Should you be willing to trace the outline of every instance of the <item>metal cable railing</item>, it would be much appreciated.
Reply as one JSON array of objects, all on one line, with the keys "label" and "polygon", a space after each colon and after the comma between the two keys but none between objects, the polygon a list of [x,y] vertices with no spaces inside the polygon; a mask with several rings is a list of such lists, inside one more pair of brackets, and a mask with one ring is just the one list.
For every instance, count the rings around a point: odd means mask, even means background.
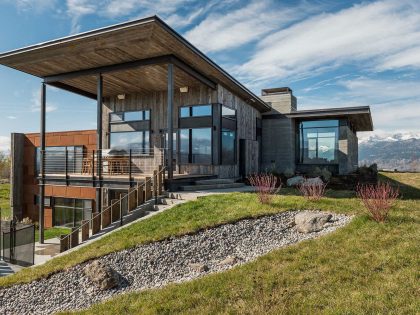
[{"label": "metal cable railing", "polygon": [[[154,148],[132,149],[125,150],[109,149],[86,151],[67,150],[65,147],[59,150],[56,148],[47,149],[42,152],[44,160],[44,174],[49,175],[66,175],[93,176],[101,174],[103,176],[127,176],[147,174],[152,174],[158,165],[164,165],[165,148]],[[40,160],[38,156],[38,173],[41,173],[40,166]]]},{"label": "metal cable railing", "polygon": [[[84,220],[80,226],[73,229],[69,234],[65,235],[60,238],[60,251],[64,251],[79,244],[78,240],[80,231],[82,234],[82,242],[85,241],[83,231],[87,231],[89,234],[89,227],[91,227],[93,235],[100,230],[96,231],[93,228],[93,223],[101,217],[103,221],[98,223],[103,229],[107,227],[112,223],[117,222],[112,220],[113,213],[112,212],[116,205],[119,204],[119,214],[120,226],[123,226],[123,219],[124,215],[122,207],[125,200],[127,201],[127,214],[136,209],[145,202],[154,198],[156,204],[159,195],[162,195],[163,189],[163,183],[166,167],[160,166],[158,170],[155,169],[153,173],[153,177],[146,177],[145,181],[141,183],[137,183],[136,187],[129,189],[128,193],[122,196],[103,209],[102,211],[92,215],[92,218],[88,220]],[[135,195],[135,207],[130,210],[130,197]],[[104,215],[107,215],[107,220],[104,227]],[[77,242],[72,243],[75,237],[77,237]],[[142,197],[138,197],[140,193]]]}]

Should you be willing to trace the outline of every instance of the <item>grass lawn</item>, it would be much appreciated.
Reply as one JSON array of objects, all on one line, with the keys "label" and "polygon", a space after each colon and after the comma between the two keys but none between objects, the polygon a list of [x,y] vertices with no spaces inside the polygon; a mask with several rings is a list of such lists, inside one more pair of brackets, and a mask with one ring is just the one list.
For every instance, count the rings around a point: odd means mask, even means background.
[{"label": "grass lawn", "polygon": [[[69,234],[71,230],[69,228],[61,227],[54,227],[46,229],[45,228],[44,234],[44,238],[45,240],[54,238],[58,237],[63,234]],[[35,238],[36,243],[39,239],[39,232],[40,231],[36,230],[35,237]]]},{"label": "grass lawn", "polygon": [[10,198],[9,200],[10,192],[10,184],[0,184],[0,202],[1,214],[1,218],[8,218],[11,216],[10,209]]},{"label": "grass lawn", "polygon": [[[398,200],[387,223],[379,224],[369,219],[358,200],[354,198],[354,193],[346,191],[329,192],[328,197],[318,202],[309,202],[296,195],[294,190],[284,189],[271,206],[260,205],[254,194],[232,194],[220,196],[211,196],[178,206],[151,218],[109,235],[97,242],[64,256],[56,258],[41,266],[24,270],[17,274],[0,279],[0,285],[8,285],[19,282],[26,282],[110,252],[175,235],[179,235],[246,217],[257,216],[292,209],[319,209],[357,215],[355,219],[346,227],[326,236],[274,251],[250,263],[222,273],[210,275],[197,280],[180,284],[173,284],[160,289],[122,295],[102,304],[96,305],[82,314],[162,314],[185,313],[208,314],[218,313],[289,314],[316,313],[333,314],[375,314],[379,313],[414,314],[420,309],[419,295],[420,265],[419,257],[420,183],[416,174],[399,174],[385,173],[380,176],[398,182],[404,199]],[[402,184],[406,180],[412,187]]]}]

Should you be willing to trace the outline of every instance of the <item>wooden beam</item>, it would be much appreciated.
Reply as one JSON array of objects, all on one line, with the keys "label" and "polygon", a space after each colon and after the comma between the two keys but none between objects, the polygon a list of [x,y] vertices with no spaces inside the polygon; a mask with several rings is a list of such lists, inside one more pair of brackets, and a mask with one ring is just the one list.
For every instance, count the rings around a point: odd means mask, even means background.
[{"label": "wooden beam", "polygon": [[51,82],[53,83],[48,83],[48,85],[64,90],[83,96],[88,98],[96,100],[97,98],[96,94],[91,93],[72,86],[61,82]]}]

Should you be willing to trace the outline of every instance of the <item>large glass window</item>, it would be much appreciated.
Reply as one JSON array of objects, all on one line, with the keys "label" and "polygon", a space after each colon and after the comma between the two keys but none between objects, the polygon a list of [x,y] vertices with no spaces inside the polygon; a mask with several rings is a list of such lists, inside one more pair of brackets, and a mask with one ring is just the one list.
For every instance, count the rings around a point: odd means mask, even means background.
[{"label": "large glass window", "polygon": [[150,146],[150,135],[149,131],[134,131],[132,132],[112,132],[110,135],[110,147],[112,150],[123,151],[127,151],[131,150],[137,153],[147,154]]},{"label": "large glass window", "polygon": [[150,111],[148,110],[144,110],[140,111],[133,111],[119,112],[115,112],[110,114],[110,123],[127,122],[148,120],[150,120]]},{"label": "large glass window", "polygon": [[[59,146],[55,147],[46,147],[45,154],[45,172],[51,174],[60,174],[65,173],[66,167],[66,158],[67,160],[67,171],[70,173],[79,173],[81,172],[83,156],[83,146]],[[39,174],[40,170],[40,152],[39,148],[36,148],[35,157],[36,155],[36,173]]]},{"label": "large glass window", "polygon": [[194,105],[196,106],[191,106],[181,107],[180,110],[180,117],[183,118],[192,117],[211,116],[212,114],[212,109],[211,105]]},{"label": "large glass window", "polygon": [[299,124],[299,131],[300,163],[316,164],[331,163],[337,163],[338,138],[339,128],[339,120],[319,120],[317,121],[304,121]]},{"label": "large glass window", "polygon": [[181,162],[185,163],[206,164],[211,164],[212,160],[212,128],[194,128],[192,129],[180,129],[180,154]]},{"label": "large glass window", "polygon": [[236,132],[232,130],[226,129],[222,129],[221,146],[221,156],[222,164],[235,164],[236,160],[235,156],[236,150]]},{"label": "large glass window", "polygon": [[91,218],[92,210],[92,200],[88,200],[68,198],[54,197],[53,216],[53,222],[54,226],[65,226],[70,227],[79,226],[82,220],[87,220]]}]

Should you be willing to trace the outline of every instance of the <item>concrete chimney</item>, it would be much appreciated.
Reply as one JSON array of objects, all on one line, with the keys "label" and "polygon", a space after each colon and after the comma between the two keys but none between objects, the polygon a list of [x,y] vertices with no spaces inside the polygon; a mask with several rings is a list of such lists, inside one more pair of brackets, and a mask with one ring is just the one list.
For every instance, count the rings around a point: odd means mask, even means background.
[{"label": "concrete chimney", "polygon": [[280,113],[284,114],[296,111],[297,107],[297,102],[296,98],[293,94],[291,89],[287,87],[282,87],[280,88],[276,88],[262,89],[261,95],[261,99],[271,106],[272,108],[271,114]]}]

